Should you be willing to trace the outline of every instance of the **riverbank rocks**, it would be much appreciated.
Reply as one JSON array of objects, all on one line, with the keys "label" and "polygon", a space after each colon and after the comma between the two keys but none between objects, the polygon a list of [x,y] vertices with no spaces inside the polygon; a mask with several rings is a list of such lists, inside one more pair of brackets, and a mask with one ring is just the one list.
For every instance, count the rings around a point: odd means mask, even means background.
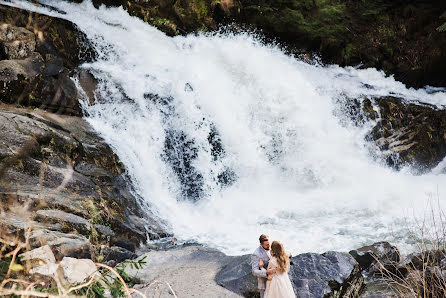
[{"label": "riverbank rocks", "polygon": [[[257,278],[252,275],[250,260],[250,255],[236,256],[228,256],[216,250],[193,245],[191,246],[180,246],[176,248],[163,251],[152,251],[144,255],[147,262],[146,268],[138,269],[130,269],[130,276],[141,280],[142,284],[139,288],[144,290],[144,284],[148,285],[154,282],[169,282],[173,289],[179,297],[183,296],[190,297],[194,296],[205,297],[254,297],[258,294],[257,283]],[[289,275],[298,297],[358,297],[364,286],[364,282],[359,265],[349,253],[327,252],[323,254],[315,254],[311,253],[301,254],[291,259],[292,264]],[[166,296],[170,295],[166,287]],[[151,293],[147,287],[147,293]]]},{"label": "riverbank rocks", "polygon": [[169,235],[163,228],[163,223],[154,216],[143,211],[137,197],[133,196],[131,186],[127,181],[123,166],[111,149],[92,129],[83,119],[73,116],[59,115],[39,110],[16,108],[10,105],[0,105],[0,206],[2,210],[0,225],[24,238],[26,229],[31,226],[30,243],[33,247],[49,244],[59,259],[64,256],[75,256],[92,257],[92,247],[109,243],[119,247],[125,241],[134,247],[146,241],[148,237],[153,239]]},{"label": "riverbank rocks", "polygon": [[93,245],[90,242],[85,236],[71,233],[65,233],[44,229],[39,229],[34,231],[33,231],[27,235],[29,238],[30,247],[36,249],[42,246],[48,245],[52,250],[57,260],[61,260],[67,256],[71,257],[88,258],[93,257],[92,252],[94,249]]},{"label": "riverbank rocks", "polygon": [[239,295],[228,290],[218,285],[215,280],[216,275],[221,268],[230,260],[228,256],[217,250],[194,245],[190,246],[183,246],[163,251],[150,251],[139,258],[145,257],[146,265],[141,269],[130,268],[128,265],[126,271],[131,278],[139,280],[140,284],[135,287],[148,297],[152,297],[155,294],[164,297],[173,297],[171,289],[175,292],[178,297],[240,297]]},{"label": "riverbank rocks", "polygon": [[302,298],[331,297],[358,297],[364,287],[364,282],[359,265],[349,253],[335,252],[330,251],[323,254],[307,253],[291,258],[292,265],[290,272],[290,277],[297,295]]},{"label": "riverbank rocks", "polygon": [[122,262],[126,260],[132,260],[136,258],[137,256],[135,253],[128,250],[122,247],[117,246],[113,246],[109,247],[105,246],[101,248],[100,253],[103,257],[102,261],[110,266],[114,266],[118,263]]},{"label": "riverbank rocks", "polygon": [[3,23],[2,25],[0,22],[0,39],[1,53],[8,59],[18,59],[25,58],[29,56],[35,51],[36,47],[36,37],[33,33],[28,30],[24,28],[14,26],[10,24]]},{"label": "riverbank rocks", "polygon": [[446,155],[446,111],[427,104],[406,103],[404,100],[394,97],[381,97],[374,99],[374,103],[380,114],[376,125],[372,130],[369,136],[376,144],[381,151],[388,164],[398,169],[406,165],[412,165],[418,172],[423,173],[430,170],[435,167],[443,160]]},{"label": "riverbank rocks", "polygon": [[395,272],[398,266],[400,259],[400,253],[398,249],[394,246],[387,242],[378,242],[371,245],[365,246],[349,252],[358,263],[359,263],[361,271],[365,271],[368,275],[381,274],[386,270],[390,272]]},{"label": "riverbank rocks", "polygon": [[30,274],[38,274],[42,276],[47,276],[58,280],[65,285],[69,285],[84,282],[86,278],[98,273],[97,268],[93,261],[89,259],[81,259],[69,257],[65,257],[59,262],[57,262],[49,246],[46,245],[24,253],[19,256],[22,262],[25,262]]},{"label": "riverbank rocks", "polygon": [[91,60],[94,55],[86,40],[85,35],[78,30],[75,25],[67,21],[42,15],[11,7],[0,6],[0,18],[4,23],[0,23],[0,74],[0,101],[10,104],[42,109],[62,114],[81,115],[82,113],[78,100],[77,88],[71,78],[74,70],[80,63]]},{"label": "riverbank rocks", "polygon": [[59,266],[63,273],[64,278],[68,284],[72,284],[84,282],[85,279],[94,274],[97,270],[96,266],[91,259],[80,259],[68,257],[64,257],[59,264]]}]

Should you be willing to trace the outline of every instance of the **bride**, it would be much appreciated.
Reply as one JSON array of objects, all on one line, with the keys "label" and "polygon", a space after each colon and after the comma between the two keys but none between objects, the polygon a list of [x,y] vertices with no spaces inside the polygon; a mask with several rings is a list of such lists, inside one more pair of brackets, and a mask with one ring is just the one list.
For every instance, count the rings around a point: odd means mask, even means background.
[{"label": "bride", "polygon": [[[288,275],[290,268],[290,263],[289,254],[285,252],[283,245],[277,241],[273,241],[271,247],[271,259],[268,264],[268,272],[270,272],[270,269],[276,269],[275,273],[268,276],[268,280],[266,286],[265,294],[265,298],[294,298],[296,297],[294,293],[292,285]],[[263,267],[263,263],[264,262],[260,261],[259,266],[261,268]]]}]

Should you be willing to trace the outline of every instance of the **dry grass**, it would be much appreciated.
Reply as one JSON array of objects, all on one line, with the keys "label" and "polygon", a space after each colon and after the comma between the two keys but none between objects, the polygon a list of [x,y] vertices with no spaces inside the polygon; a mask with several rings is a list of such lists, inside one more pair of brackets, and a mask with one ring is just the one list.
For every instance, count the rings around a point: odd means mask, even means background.
[{"label": "dry grass", "polygon": [[409,229],[409,236],[415,244],[417,248],[416,252],[404,257],[400,255],[400,264],[394,266],[390,266],[376,259],[382,284],[395,294],[395,297],[412,297],[435,298],[446,297],[446,218],[441,206],[438,197],[436,203],[429,202],[429,211],[422,220],[415,220],[415,226]]}]

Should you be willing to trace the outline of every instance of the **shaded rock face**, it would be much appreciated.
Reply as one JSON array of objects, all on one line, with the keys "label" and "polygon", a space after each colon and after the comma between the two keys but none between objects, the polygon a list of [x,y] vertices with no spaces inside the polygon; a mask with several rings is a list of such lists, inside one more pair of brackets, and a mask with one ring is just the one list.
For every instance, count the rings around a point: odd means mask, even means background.
[{"label": "shaded rock face", "polygon": [[31,32],[23,28],[16,27],[9,24],[0,24],[0,42],[3,49],[3,54],[9,59],[18,59],[25,58],[31,55],[34,51],[36,47],[36,42],[35,35]]},{"label": "shaded rock face", "polygon": [[85,35],[77,29],[76,25],[66,20],[60,19],[23,10],[16,8],[4,6],[0,6],[0,20],[5,23],[11,26],[21,27],[34,33],[36,42],[36,51],[40,53],[45,58],[48,54],[59,57],[63,62],[65,67],[71,70],[83,62],[92,60],[96,55],[89,46]]},{"label": "shaded rock face", "polygon": [[[439,162],[443,160],[446,155],[446,111],[436,109],[435,107],[427,105],[419,105],[412,103],[405,103],[402,99],[393,97],[374,98],[375,105],[379,108],[380,117],[377,121],[377,125],[373,129],[368,137],[375,142],[384,155],[384,157],[389,165],[398,169],[402,166],[407,165],[412,165],[421,173],[425,172],[437,166]],[[369,109],[364,113],[372,118],[377,117],[374,111]]]},{"label": "shaded rock face", "polygon": [[[47,244],[56,250],[60,245],[54,243],[56,237],[54,233],[77,233],[87,241],[79,243],[72,249],[72,240],[61,249],[59,255],[70,255],[82,252],[84,256],[91,255],[89,251],[92,244],[111,242],[119,244],[124,238],[132,245],[138,245],[148,237],[152,239],[162,237],[167,235],[161,223],[157,221],[156,217],[143,212],[141,208],[144,204],[133,195],[121,164],[108,145],[92,131],[91,127],[81,118],[69,116],[62,116],[46,112],[14,108],[7,105],[0,105],[0,194],[3,216],[0,220],[0,225],[7,227],[20,234],[28,226],[32,226],[35,231],[45,231],[32,242],[37,246]],[[151,222],[144,220],[151,217]]]},{"label": "shaded rock face", "polygon": [[361,271],[365,271],[369,275],[377,274],[381,274],[383,270],[387,270],[395,272],[395,270],[398,266],[400,259],[400,253],[397,247],[394,246],[387,242],[378,242],[371,245],[362,247],[355,250],[349,252],[358,263],[359,263]]},{"label": "shaded rock face", "polygon": [[72,23],[59,19],[40,15],[15,8],[0,6],[0,19],[5,23],[0,23],[0,59],[5,59],[0,62],[0,101],[7,103],[43,109],[63,114],[78,115],[82,113],[78,101],[77,89],[70,77],[74,68],[83,62],[93,58],[94,54],[89,47],[84,34],[79,31]]},{"label": "shaded rock face", "polygon": [[252,273],[250,255],[242,255],[244,256],[231,257],[230,261],[216,274],[215,280],[218,284],[231,291],[242,295],[245,297],[254,297],[257,292],[258,281],[256,277]]},{"label": "shaded rock face", "polygon": [[349,254],[338,252],[327,252],[321,255],[312,253],[301,254],[291,259],[292,264],[290,272],[290,276],[297,295],[302,298],[319,297],[358,297],[362,291],[364,286],[364,282],[359,265]]},{"label": "shaded rock face", "polygon": [[385,161],[390,166],[397,170],[405,166],[410,166],[414,173],[424,173],[436,167],[446,156],[446,111],[428,104],[419,104],[412,102],[406,102],[403,98],[389,97],[384,97],[357,99],[347,99],[340,101],[340,113],[348,118],[347,122],[360,127],[372,127],[366,135],[366,140],[374,143],[379,151],[373,152],[374,157]]}]

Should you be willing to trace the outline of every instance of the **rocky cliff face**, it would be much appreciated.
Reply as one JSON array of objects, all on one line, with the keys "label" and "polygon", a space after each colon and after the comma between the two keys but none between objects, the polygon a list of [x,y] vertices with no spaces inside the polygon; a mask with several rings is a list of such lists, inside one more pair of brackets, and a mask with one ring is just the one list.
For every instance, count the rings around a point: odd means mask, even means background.
[{"label": "rocky cliff face", "polygon": [[383,160],[390,166],[398,170],[405,166],[411,166],[416,173],[424,173],[429,171],[436,167],[446,156],[446,111],[431,105],[425,104],[419,104],[408,102],[401,98],[395,97],[378,97],[374,98],[361,100],[355,99],[346,99],[343,112],[351,116],[352,122],[361,127],[367,121],[375,121],[373,128],[368,132],[366,139],[375,144],[379,152],[377,158]]},{"label": "rocky cliff face", "polygon": [[0,65],[0,82],[2,86],[0,90],[0,101],[11,104],[43,109],[54,112],[73,115],[81,115],[81,110],[77,98],[77,90],[75,84],[70,78],[76,66],[94,56],[93,52],[89,49],[84,36],[74,25],[67,21],[40,15],[30,12],[10,7],[0,6]]},{"label": "rocky cliff face", "polygon": [[[24,237],[24,231],[31,228],[29,236],[31,248],[49,244],[58,259],[69,256],[94,258],[103,254],[100,245],[121,247],[112,249],[114,259],[120,259],[122,255],[129,256],[136,246],[147,240],[167,236],[165,232],[154,216],[143,211],[144,204],[132,191],[123,166],[111,149],[80,116],[82,112],[78,100],[77,88],[70,77],[75,75],[79,64],[95,56],[89,48],[82,33],[72,24],[66,21],[12,8],[0,6],[0,47],[1,51],[0,72],[0,222],[2,233]],[[91,100],[95,82],[88,74],[79,72],[79,84],[84,84]]]}]

